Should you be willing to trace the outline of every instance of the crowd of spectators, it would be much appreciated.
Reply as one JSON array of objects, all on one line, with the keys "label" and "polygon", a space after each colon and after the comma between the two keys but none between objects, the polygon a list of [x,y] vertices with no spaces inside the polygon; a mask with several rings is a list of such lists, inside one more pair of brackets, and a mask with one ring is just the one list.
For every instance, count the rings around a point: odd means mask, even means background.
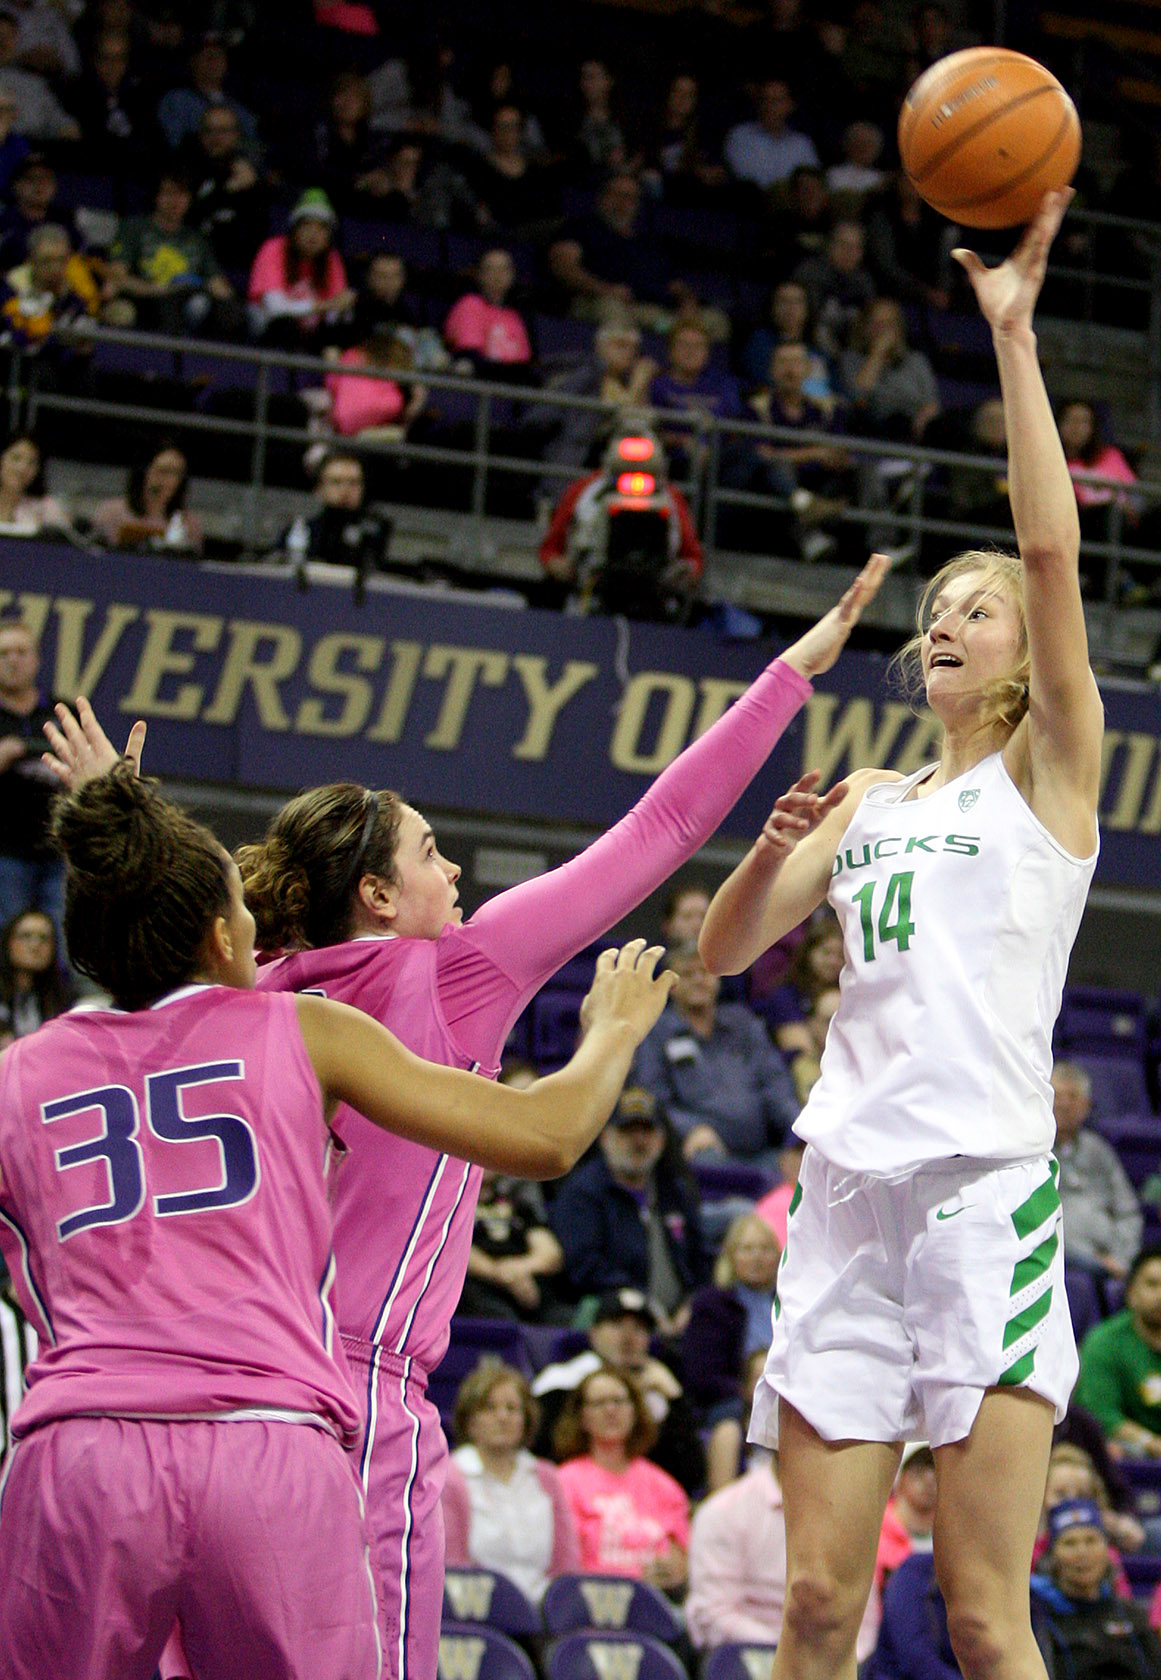
[{"label": "crowd of spectators", "polygon": [[[565,1503],[580,1539],[577,1569],[650,1581],[680,1604],[692,1653],[731,1643],[774,1646],[780,1634],[786,1594],[786,1548],[776,1458],[744,1441],[753,1386],[765,1358],[788,1214],[803,1153],[789,1128],[815,1077],[836,998],[841,946],[835,922],[822,914],[731,987],[724,1003],[697,960],[696,939],[709,902],[706,887],[692,877],[679,879],[664,904],[660,931],[680,980],[670,1007],[639,1053],[631,1086],[588,1160],[524,1213],[528,1232],[539,1232],[554,1293],[539,1314],[526,1316],[551,1351],[531,1379],[532,1421],[508,1385],[513,1440],[523,1417],[526,1475],[540,1476],[545,1510],[550,1462],[558,1464]],[[1052,1451],[1031,1581],[1035,1628],[1050,1674],[1161,1676],[1161,1589],[1151,1605],[1141,1598],[1161,1576],[1161,1524],[1136,1467],[1161,1458],[1161,1244],[1151,1237],[1135,1185],[1092,1119],[1093,1081],[1083,1061],[1061,1057],[1052,1075],[1069,1295],[1078,1276],[1092,1287],[1095,1317],[1083,1337],[1081,1379]],[[952,1680],[956,1669],[932,1557],[937,1485],[935,1458],[926,1442],[907,1443],[884,1520],[858,1657],[879,1680]],[[491,1519],[480,1518],[480,1544],[458,1558],[508,1573],[501,1553],[483,1551]],[[521,1191],[503,1185],[497,1234],[508,1235]],[[472,1522],[488,1475],[470,1450]],[[538,1523],[539,1593],[547,1580],[548,1530]],[[476,1233],[495,1221],[493,1193],[486,1189]],[[460,1505],[467,1523],[468,1498],[457,1482],[448,1498]],[[511,1247],[530,1258],[533,1244],[522,1234]]]},{"label": "crowd of spectators", "polygon": [[[580,474],[599,465],[611,418],[640,403],[653,407],[673,477],[688,488],[708,468],[702,422],[756,419],[813,437],[802,444],[731,435],[715,466],[721,485],[778,499],[777,519],[738,504],[723,511],[717,538],[728,545],[813,559],[866,544],[910,551],[900,507],[913,487],[900,461],[858,454],[856,438],[979,448],[990,369],[961,366],[936,320],[972,311],[951,253],[957,232],[920,202],[893,155],[894,115],[907,84],[939,52],[973,37],[940,3],[895,10],[873,0],[810,14],[795,0],[690,8],[657,24],[647,66],[612,31],[607,59],[585,51],[581,32],[562,18],[557,41],[504,39],[434,20],[388,28],[372,7],[296,7],[297,54],[271,52],[265,5],[165,7],[156,0],[15,0],[0,12],[0,329],[10,345],[39,358],[39,376],[87,388],[92,369],[87,323],[158,330],[179,337],[245,340],[333,359],[337,371],[302,391],[302,430],[388,449],[404,440],[447,442],[464,413],[423,375],[448,372],[530,387],[529,400],[493,414],[504,452]],[[1097,403],[1071,402],[1061,415],[1088,534],[1108,535],[1110,506],[1146,545],[1153,527],[1141,499],[1086,483],[1092,475],[1134,480]],[[1124,209],[1126,192],[1093,170],[1080,179],[1084,204]],[[567,479],[527,475],[521,509],[557,502]],[[606,409],[562,410],[532,399],[536,387],[602,399]],[[954,516],[953,474],[931,488]]]}]

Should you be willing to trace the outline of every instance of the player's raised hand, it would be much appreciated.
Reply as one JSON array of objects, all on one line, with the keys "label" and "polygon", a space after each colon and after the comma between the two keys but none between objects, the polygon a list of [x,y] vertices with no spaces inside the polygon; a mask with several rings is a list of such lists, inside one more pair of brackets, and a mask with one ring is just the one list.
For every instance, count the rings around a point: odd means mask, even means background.
[{"label": "player's raised hand", "polygon": [[783,661],[809,679],[830,669],[838,658],[861,614],[876,594],[889,570],[891,562],[884,554],[872,555],[836,605],[782,655]]},{"label": "player's raised hand", "polygon": [[659,1018],[677,977],[669,970],[657,976],[656,967],[663,954],[661,946],[646,947],[645,939],[635,939],[619,949],[607,949],[598,957],[593,985],[581,1006],[581,1027],[585,1034],[598,1027],[616,1023],[627,1025],[640,1043]]},{"label": "player's raised hand", "polygon": [[54,706],[57,722],[47,721],[43,727],[51,749],[42,755],[42,761],[58,778],[64,787],[73,790],[111,770],[123,757],[129,759],[138,776],[147,726],[143,719],[133,724],[123,755],[118,753],[98,721],[87,698],[78,697],[74,712],[61,702]]},{"label": "player's raised hand", "polygon": [[849,785],[844,780],[837,783],[822,797],[815,792],[821,773],[810,770],[777,800],[756,842],[757,850],[772,862],[783,862],[800,840],[813,831],[847,794]]},{"label": "player's raised hand", "polygon": [[981,311],[994,331],[1009,331],[1030,327],[1036,302],[1044,280],[1050,248],[1074,194],[1073,189],[1066,187],[1046,194],[1018,244],[1006,260],[995,268],[988,268],[974,252],[961,248],[953,251],[952,256],[965,271],[976,295]]}]

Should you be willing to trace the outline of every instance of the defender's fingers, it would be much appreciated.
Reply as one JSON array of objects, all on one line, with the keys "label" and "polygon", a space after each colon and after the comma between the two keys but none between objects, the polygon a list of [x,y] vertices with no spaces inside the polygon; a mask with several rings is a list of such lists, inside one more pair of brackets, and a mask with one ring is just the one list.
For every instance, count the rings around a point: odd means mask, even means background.
[{"label": "defender's fingers", "polygon": [[596,973],[604,973],[611,972],[616,965],[619,953],[617,948],[607,948],[599,954],[596,964]]},{"label": "defender's fingers", "polygon": [[616,967],[621,968],[632,968],[636,966],[638,958],[645,949],[646,943],[645,938],[635,938],[624,945],[618,953]]},{"label": "defender's fingers", "polygon": [[137,720],[132,727],[125,748],[124,756],[132,762],[136,773],[140,774],[141,759],[147,731],[147,725],[145,720]]},{"label": "defender's fingers", "polygon": [[651,979],[655,974],[657,965],[664,955],[665,947],[658,945],[647,947],[641,954],[636,965],[638,971],[647,974]]}]

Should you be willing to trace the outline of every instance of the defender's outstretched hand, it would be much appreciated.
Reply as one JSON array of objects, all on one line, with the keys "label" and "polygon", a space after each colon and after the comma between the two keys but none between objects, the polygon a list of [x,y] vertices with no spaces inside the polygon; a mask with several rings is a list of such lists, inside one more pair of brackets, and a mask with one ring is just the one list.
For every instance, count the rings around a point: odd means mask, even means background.
[{"label": "defender's outstretched hand", "polygon": [[594,982],[582,1005],[580,1017],[583,1032],[618,1023],[629,1026],[638,1043],[644,1038],[660,1016],[677,977],[670,970],[658,975],[654,971],[664,952],[661,946],[646,947],[644,939],[634,939],[621,948],[604,950],[597,960]]},{"label": "defender's outstretched hand", "polygon": [[841,781],[833,786],[826,795],[820,796],[815,792],[820,776],[819,771],[809,771],[777,800],[756,842],[757,848],[773,860],[784,861],[798,842],[814,831],[829,813],[839,805],[848,792],[848,782]]},{"label": "defender's outstretched hand", "polygon": [[123,754],[118,754],[97,719],[87,698],[77,697],[75,714],[61,702],[54,707],[58,723],[46,722],[43,727],[51,749],[42,755],[42,761],[58,778],[64,787],[73,790],[108,772],[124,757],[131,761],[135,774],[139,775],[141,758],[147,727],[143,719],[133,725]]},{"label": "defender's outstretched hand", "polygon": [[876,594],[890,568],[891,561],[883,554],[872,555],[838,603],[781,656],[783,661],[808,679],[829,670],[835,663],[863,611]]},{"label": "defender's outstretched hand", "polygon": [[1028,225],[1018,245],[1006,260],[995,268],[988,268],[974,252],[961,248],[953,251],[952,256],[966,272],[975,292],[981,311],[994,331],[1006,332],[1030,327],[1036,302],[1044,280],[1050,248],[1074,193],[1070,187],[1046,193],[1035,216]]}]

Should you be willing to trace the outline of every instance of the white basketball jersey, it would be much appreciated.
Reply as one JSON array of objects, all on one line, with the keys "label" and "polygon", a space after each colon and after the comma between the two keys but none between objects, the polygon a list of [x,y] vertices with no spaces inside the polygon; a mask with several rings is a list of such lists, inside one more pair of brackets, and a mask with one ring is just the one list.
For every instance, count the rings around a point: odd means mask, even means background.
[{"label": "white basketball jersey", "polygon": [[926,798],[908,801],[907,794],[932,773],[932,765],[903,780],[872,786],[857,808],[836,855],[828,897],[841,922],[845,949],[841,1002],[829,1030],[819,1079],[794,1129],[839,1168],[887,1176],[958,1155],[1000,1161],[1031,1159],[1052,1149],[1055,1133],[1050,1088],[1051,1040],[1071,951],[1098,856],[1076,859],[1051,837],[1020,795],[997,752]]}]

